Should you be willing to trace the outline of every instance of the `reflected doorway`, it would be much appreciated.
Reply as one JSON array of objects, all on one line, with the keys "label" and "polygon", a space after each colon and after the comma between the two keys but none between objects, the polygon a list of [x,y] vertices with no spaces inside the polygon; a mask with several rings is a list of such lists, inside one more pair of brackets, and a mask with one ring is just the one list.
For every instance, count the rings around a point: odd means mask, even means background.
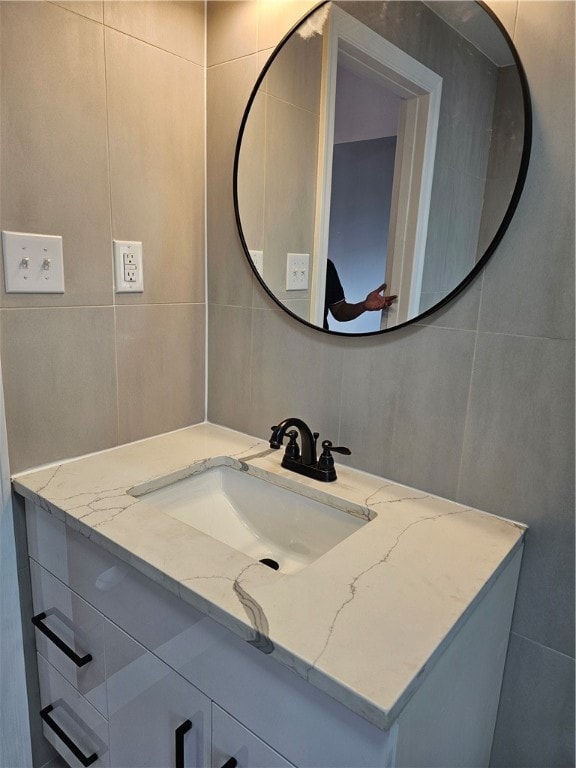
[{"label": "reflected doorway", "polygon": [[[329,233],[328,240],[328,257],[334,262],[345,292],[347,301],[355,303],[364,299],[368,293],[385,281],[388,240],[401,98],[390,90],[380,78],[366,78],[349,65],[350,59],[339,54],[337,69]],[[381,322],[380,312],[368,312],[348,323],[340,323],[330,315],[328,319],[330,330],[357,333],[379,331]]]},{"label": "reflected doorway", "polygon": [[[385,138],[396,137],[391,202],[384,204],[383,225],[387,233],[386,242],[380,246],[383,271],[375,280],[368,279],[359,295],[354,295],[345,275],[339,275],[348,302],[356,303],[384,282],[388,285],[387,293],[399,297],[387,312],[376,312],[365,321],[377,323],[374,328],[352,327],[352,323],[338,324],[329,318],[329,330],[347,333],[377,332],[389,323],[397,325],[418,314],[423,271],[442,86],[442,77],[334,5],[326,23],[323,36],[322,69],[314,244],[311,287],[310,323],[322,327],[326,289],[326,264],[334,246],[336,268],[339,251],[354,250],[358,256],[355,276],[359,278],[361,253],[356,244],[360,242],[359,228],[352,242],[336,250],[334,238],[330,244],[332,222],[335,234],[340,227],[337,214],[332,212],[333,174],[342,159],[334,156],[346,153],[340,146],[350,141],[335,140],[338,81],[355,76],[358,80],[353,95],[374,87],[380,89],[369,98],[369,112],[382,101],[397,104],[388,113],[395,126]],[[360,114],[365,107],[341,107],[340,117],[347,132],[353,126],[355,113]],[[341,190],[335,200],[340,204],[346,195]],[[347,182],[349,195],[352,184],[349,177]]]}]

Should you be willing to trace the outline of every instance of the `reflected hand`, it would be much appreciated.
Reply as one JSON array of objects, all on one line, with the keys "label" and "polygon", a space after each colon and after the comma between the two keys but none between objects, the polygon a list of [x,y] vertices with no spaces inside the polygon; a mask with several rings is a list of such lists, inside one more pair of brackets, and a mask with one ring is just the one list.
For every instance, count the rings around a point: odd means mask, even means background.
[{"label": "reflected hand", "polygon": [[397,295],[389,296],[380,295],[385,291],[387,287],[386,282],[376,289],[368,294],[364,302],[365,310],[369,311],[386,310],[391,306],[393,302],[397,300]]}]

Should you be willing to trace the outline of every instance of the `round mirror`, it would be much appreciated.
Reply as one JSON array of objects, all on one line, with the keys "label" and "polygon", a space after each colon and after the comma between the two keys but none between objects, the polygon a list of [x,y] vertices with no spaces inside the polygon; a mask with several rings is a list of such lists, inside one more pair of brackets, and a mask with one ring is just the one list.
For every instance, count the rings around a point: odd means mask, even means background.
[{"label": "round mirror", "polygon": [[240,128],[234,164],[234,202],[240,237],[250,264],[269,295],[297,320],[330,333],[360,335],[385,332],[423,318],[449,301],[478,273],[501,239],[517,205],[527,170],[531,139],[531,107],[526,79],[517,53],[506,31],[488,8],[475,0],[349,0],[320,4],[286,35],[269,59],[252,92]]}]

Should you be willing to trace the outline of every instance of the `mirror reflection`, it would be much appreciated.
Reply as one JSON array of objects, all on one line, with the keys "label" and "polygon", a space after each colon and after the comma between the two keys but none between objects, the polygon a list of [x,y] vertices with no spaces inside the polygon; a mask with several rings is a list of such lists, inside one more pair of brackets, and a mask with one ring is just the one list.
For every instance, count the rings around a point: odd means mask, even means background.
[{"label": "mirror reflection", "polygon": [[349,1],[323,4],[297,27],[275,53],[252,94],[238,142],[235,175],[235,199],[241,238],[267,291],[297,318],[325,330],[349,334],[376,333],[413,321],[444,302],[475,274],[496,245],[514,209],[526,170],[529,140],[527,88],[508,38],[484,7],[472,0],[389,1]]}]

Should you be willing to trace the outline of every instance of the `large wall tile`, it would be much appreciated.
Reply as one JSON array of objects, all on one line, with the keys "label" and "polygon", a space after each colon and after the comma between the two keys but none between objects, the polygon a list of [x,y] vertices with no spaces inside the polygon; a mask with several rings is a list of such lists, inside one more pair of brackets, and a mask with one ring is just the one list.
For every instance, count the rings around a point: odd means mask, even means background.
[{"label": "large wall tile", "polygon": [[310,291],[286,291],[286,253],[306,253],[310,255],[310,270],[313,262],[314,220],[316,185],[318,118],[314,113],[301,109],[268,95],[266,117],[267,133],[264,215],[264,270],[267,284],[279,299],[300,298],[300,293],[310,300]]},{"label": "large wall tile", "polygon": [[475,334],[467,331],[429,329],[414,336],[411,344],[405,344],[401,386],[396,406],[395,425],[391,443],[393,449],[389,458],[390,475],[410,485],[415,485],[437,494],[453,498],[456,491],[466,411],[468,402],[471,366],[474,350]]},{"label": "large wall tile", "polygon": [[252,299],[252,273],[242,253],[234,215],[233,200],[233,169],[235,145],[243,113],[257,76],[257,56],[253,55],[233,62],[212,67],[208,71],[207,153],[208,187],[207,198],[208,210],[207,239],[210,252],[208,290],[210,301],[227,305],[250,307]]},{"label": "large wall tile", "polygon": [[491,768],[571,768],[574,764],[574,659],[550,650],[513,633],[510,642],[491,760]]},{"label": "large wall tile", "polygon": [[574,45],[573,41],[575,4],[571,2],[535,2],[520,2],[516,29],[515,42],[525,67],[531,92],[534,115],[532,155],[525,187],[515,216],[498,250],[487,266],[480,320],[481,330],[560,338],[574,338]]},{"label": "large wall tile", "polygon": [[311,429],[320,432],[320,440],[328,439],[337,444],[341,406],[342,365],[344,353],[343,345],[338,341],[297,323],[280,310],[254,310],[252,346],[250,433],[269,438],[271,426],[288,417],[298,417],[307,422]]},{"label": "large wall tile", "polygon": [[104,4],[104,24],[165,50],[194,62],[199,65],[204,65],[204,46],[205,42],[204,23],[205,3],[200,0],[184,0],[152,2],[107,0]]},{"label": "large wall tile", "polygon": [[239,209],[239,214],[244,240],[250,250],[263,250],[264,236],[264,213],[266,201],[265,173],[266,165],[266,143],[267,95],[260,90],[256,95],[250,109],[250,117],[246,123],[242,139],[241,150],[238,159],[238,186],[237,190]]},{"label": "large wall tile", "polygon": [[345,463],[381,475],[388,476],[390,454],[392,450],[392,435],[401,380],[400,372],[402,365],[404,344],[409,342],[412,331],[397,331],[385,337],[384,344],[382,338],[350,339],[345,344],[342,380],[342,412],[340,416],[340,426],[339,443],[351,448],[352,455]]},{"label": "large wall tile", "polygon": [[267,0],[258,0],[259,13],[258,40],[258,49],[262,50],[276,46],[288,31],[294,25],[317,4],[314,0],[275,0],[271,2]]},{"label": "large wall tile", "polygon": [[526,523],[529,527],[513,626],[516,632],[564,653],[573,653],[574,605],[574,346],[568,341],[485,334],[480,334],[476,352],[462,460],[459,499],[497,514]]},{"label": "large wall tile", "polygon": [[204,79],[201,67],[112,30],[106,30],[106,43],[110,144],[110,164],[113,234],[116,239],[143,241],[144,294],[116,295],[117,303],[150,303],[195,302],[204,301],[204,129],[203,125]]},{"label": "large wall tile", "polygon": [[469,393],[471,364],[474,348],[475,334],[471,332],[421,327],[402,331],[388,337],[365,342],[361,348],[351,346],[345,356],[341,440],[352,449],[351,440],[362,444],[358,467],[376,469],[386,477],[452,499],[456,492],[465,417]]},{"label": "large wall tile", "polygon": [[254,53],[257,48],[258,22],[258,0],[220,0],[208,4],[207,15],[207,22],[210,31],[207,48],[207,66],[222,63]]},{"label": "large wall tile", "polygon": [[209,309],[209,321],[208,336],[210,343],[210,352],[208,356],[208,420],[235,429],[249,433],[253,430],[251,419],[253,412],[251,401],[250,389],[252,358],[252,312],[251,308],[211,305]]},{"label": "large wall tile", "polygon": [[1,65],[2,77],[1,173],[2,229],[63,236],[66,293],[62,294],[3,294],[3,306],[48,306],[110,304],[112,300],[112,278],[109,189],[108,178],[104,43],[102,27],[81,16],[49,3],[1,2],[0,7],[2,18]]},{"label": "large wall tile", "polygon": [[434,312],[419,322],[419,325],[428,325],[456,329],[475,330],[477,327],[483,277],[483,273],[475,278],[459,295],[444,307]]},{"label": "large wall tile", "polygon": [[176,304],[172,305],[146,305],[116,308],[116,322],[118,369],[119,443],[124,443],[187,426],[203,421],[205,417],[204,371],[205,367],[205,305]]},{"label": "large wall tile", "polygon": [[11,471],[16,472],[39,464],[106,448],[118,443],[114,334],[114,308],[85,308],[2,309],[2,360]]}]

